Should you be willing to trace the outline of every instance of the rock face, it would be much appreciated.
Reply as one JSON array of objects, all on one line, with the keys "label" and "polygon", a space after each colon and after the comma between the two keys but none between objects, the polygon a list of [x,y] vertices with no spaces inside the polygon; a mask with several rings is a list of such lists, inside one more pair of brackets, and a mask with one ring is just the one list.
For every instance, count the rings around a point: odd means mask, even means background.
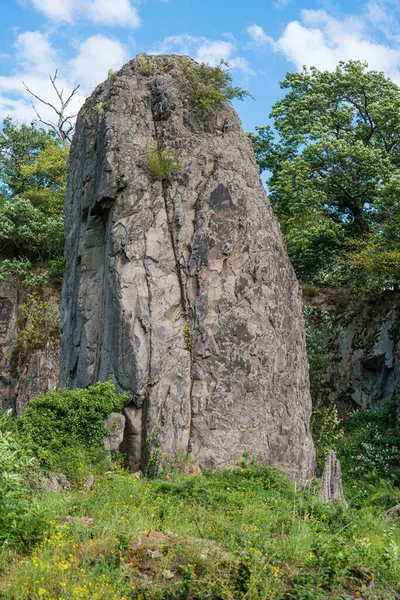
[{"label": "rock face", "polygon": [[324,320],[322,315],[327,315],[332,324],[327,339],[333,359],[327,369],[321,372],[319,384],[324,399],[336,403],[343,412],[355,407],[376,408],[381,401],[396,398],[398,407],[398,422],[400,427],[400,294],[392,292],[388,292],[380,297],[365,301],[358,301],[321,293],[317,296],[306,301],[315,312],[314,319],[316,326]]},{"label": "rock face", "polygon": [[[35,337],[39,338],[39,343],[33,344],[23,356],[19,355],[15,348],[18,337],[28,323],[21,313],[20,306],[26,299],[28,291],[18,279],[11,277],[0,281],[0,411],[10,407],[18,414],[24,412],[30,399],[56,388],[58,384],[59,372],[59,354],[60,342],[58,332],[47,340],[48,328],[43,337],[43,343],[40,342],[40,335]],[[59,300],[59,291],[55,290],[49,290],[49,301],[56,307]],[[52,330],[57,331],[54,325]],[[52,324],[48,324],[49,329]]]},{"label": "rock face", "polygon": [[[258,460],[283,467],[293,477],[306,480],[314,474],[314,451],[309,429],[311,405],[299,287],[285,249],[282,237],[263,189],[251,147],[234,110],[226,103],[202,120],[195,111],[192,87],[177,56],[155,57],[152,74],[143,74],[140,56],[99,86],[80,112],[72,148],[66,201],[66,269],[61,302],[62,320],[61,386],[83,387],[111,377],[119,389],[131,392],[131,403],[126,409],[126,445],[132,470],[144,469],[155,452],[188,453],[206,468],[235,464],[245,451]],[[149,140],[158,140],[184,157],[185,168],[159,182],[149,177],[147,150]]]}]

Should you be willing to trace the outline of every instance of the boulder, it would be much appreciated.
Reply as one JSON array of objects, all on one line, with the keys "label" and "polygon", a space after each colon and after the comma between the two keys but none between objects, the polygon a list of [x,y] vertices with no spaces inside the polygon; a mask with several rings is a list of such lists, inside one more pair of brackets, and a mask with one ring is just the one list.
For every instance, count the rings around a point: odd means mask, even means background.
[{"label": "boulder", "polygon": [[[300,290],[278,226],[261,183],[252,148],[235,111],[225,102],[203,118],[197,112],[193,86],[184,64],[195,70],[199,67],[190,57],[154,56],[143,69],[143,56],[131,61],[94,91],[79,113],[70,156],[70,169],[65,200],[66,268],[61,301],[62,324],[61,387],[77,388],[112,378],[119,390],[130,392],[128,458],[133,469],[145,472],[150,461],[153,466],[161,454],[187,454],[203,468],[235,465],[244,452],[264,463],[283,467],[293,479],[308,480],[315,474],[315,454],[309,428],[311,405]],[[165,149],[182,166],[158,181],[149,168],[149,147]]]},{"label": "boulder", "polygon": [[124,436],[125,423],[125,419],[124,415],[117,413],[113,412],[108,418],[105,422],[105,428],[110,431],[110,434],[104,438],[104,446],[106,450],[113,451],[118,450],[123,440]]}]

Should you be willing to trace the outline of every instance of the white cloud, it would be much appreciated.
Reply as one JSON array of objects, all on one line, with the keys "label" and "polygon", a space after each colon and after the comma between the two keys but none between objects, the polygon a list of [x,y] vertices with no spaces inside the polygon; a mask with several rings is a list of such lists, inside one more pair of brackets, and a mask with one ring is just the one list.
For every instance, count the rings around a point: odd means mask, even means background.
[{"label": "white cloud", "polygon": [[67,22],[72,23],[80,19],[87,19],[95,23],[112,26],[117,26],[133,28],[139,27],[141,22],[136,7],[132,5],[131,0],[31,0],[34,7],[40,12],[57,23]]},{"label": "white cloud", "polygon": [[[70,60],[63,60],[52,47],[47,36],[36,31],[23,33],[18,36],[15,43],[16,53],[14,60],[15,64],[15,71],[13,75],[0,77],[0,120],[9,115],[20,121],[30,121],[36,117],[31,105],[33,98],[24,90],[23,81],[34,93],[54,104],[59,104],[55,92],[49,79],[49,75],[54,73],[58,68],[59,76],[59,88],[65,90],[65,94],[71,91],[74,86],[80,84],[80,88],[70,107],[72,113],[76,113],[94,87],[107,77],[107,73],[109,69],[115,70],[121,67],[128,58],[127,52],[124,46],[117,41],[101,35],[97,35],[84,40],[77,46],[75,56]],[[54,120],[55,116],[51,109],[34,100],[34,102],[44,120]]]},{"label": "white cloud", "polygon": [[281,37],[275,41],[271,39],[270,44],[275,51],[281,53],[300,70],[303,65],[310,66],[315,66],[320,69],[334,70],[340,60],[356,60],[367,61],[371,69],[381,70],[398,82],[400,81],[400,50],[392,47],[387,44],[374,41],[369,31],[366,19],[354,16],[347,16],[341,19],[332,18],[325,10],[302,10],[300,21],[292,21],[286,27]]},{"label": "white cloud", "polygon": [[109,25],[118,25],[124,27],[130,27],[135,28],[139,27],[141,22],[137,12],[136,8],[132,6],[129,0],[93,0],[88,7],[91,18],[94,22]]},{"label": "white cloud", "polygon": [[210,40],[204,37],[194,37],[184,33],[183,35],[166,37],[156,49],[154,53],[172,53],[188,55],[198,62],[204,62],[213,66],[218,65],[221,60],[227,61],[232,68],[238,70],[242,71],[250,75],[254,74],[247,61],[243,56],[236,56],[236,47],[233,41],[219,40]]},{"label": "white cloud", "polygon": [[85,89],[91,89],[105,78],[109,69],[116,70],[120,68],[128,59],[127,53],[124,47],[118,42],[101,35],[97,35],[83,41],[79,48],[76,56],[70,61],[69,65],[74,75],[74,80],[81,83]]},{"label": "white cloud", "polygon": [[56,21],[71,22],[73,21],[74,5],[76,5],[75,0],[32,0],[32,3],[36,10],[42,13],[46,16]]},{"label": "white cloud", "polygon": [[266,35],[261,26],[257,25],[258,24],[254,24],[248,27],[247,27],[246,31],[251,38],[253,46],[259,47],[266,46],[271,39]]},{"label": "white cloud", "polygon": [[57,56],[49,41],[47,36],[37,31],[28,31],[18,35],[14,44],[16,51],[16,58],[25,70],[32,70],[46,74],[50,73],[55,70],[57,61]]}]

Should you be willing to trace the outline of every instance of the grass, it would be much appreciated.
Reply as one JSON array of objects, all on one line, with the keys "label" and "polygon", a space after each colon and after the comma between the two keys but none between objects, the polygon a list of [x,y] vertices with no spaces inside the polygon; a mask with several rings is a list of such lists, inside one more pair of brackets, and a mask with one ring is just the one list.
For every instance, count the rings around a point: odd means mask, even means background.
[{"label": "grass", "polygon": [[185,168],[186,162],[186,158],[178,153],[177,151],[167,146],[165,142],[153,139],[148,141],[147,148],[147,164],[149,175],[152,181],[161,181],[165,179],[173,173],[181,171]]},{"label": "grass", "polygon": [[71,600],[80,598],[101,599],[138,599],[310,600],[360,598],[396,600],[400,587],[400,525],[372,507],[352,508],[346,510],[343,506],[322,504],[316,487],[301,489],[292,485],[279,470],[252,463],[243,463],[240,468],[188,477],[177,473],[168,474],[169,480],[135,479],[129,472],[117,467],[98,479],[90,494],[79,490],[64,493],[36,492],[35,497],[47,526],[43,539],[29,549],[4,547],[0,552],[0,598],[22,600],[46,598]]}]

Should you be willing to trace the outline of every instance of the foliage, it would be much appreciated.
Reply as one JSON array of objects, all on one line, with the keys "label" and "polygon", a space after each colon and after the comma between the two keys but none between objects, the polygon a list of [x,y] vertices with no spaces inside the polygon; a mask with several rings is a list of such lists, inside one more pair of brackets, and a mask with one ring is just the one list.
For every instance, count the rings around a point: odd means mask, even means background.
[{"label": "foliage", "polygon": [[190,352],[192,349],[193,344],[192,341],[191,337],[190,326],[188,322],[185,322],[184,331],[183,335],[186,349]]},{"label": "foliage", "polygon": [[28,125],[23,124],[19,126],[12,122],[11,116],[4,119],[2,131],[0,133],[0,196],[8,198],[24,193],[30,187],[31,175],[25,172],[25,168],[34,164],[39,153],[55,143],[55,137],[53,132],[46,131],[42,128],[38,128],[35,121]]},{"label": "foliage", "polygon": [[340,451],[340,458],[347,473],[354,477],[367,475],[374,471],[381,476],[389,472],[392,467],[399,463],[400,454],[400,435],[396,428],[396,406],[393,400],[383,402],[380,407],[373,409],[366,409],[354,411],[349,414],[348,420],[343,422],[343,425],[346,435]]},{"label": "foliage", "polygon": [[385,291],[398,290],[400,286],[400,248],[390,248],[378,235],[374,239],[355,241],[349,244],[347,253],[337,259],[336,264],[329,271],[324,274],[323,284],[331,287],[345,287],[353,291],[353,295],[365,299],[381,294]]},{"label": "foliage", "polygon": [[64,234],[64,221],[62,209],[63,198],[65,193],[68,164],[68,149],[60,141],[54,133],[38,128],[34,122],[29,125],[17,125],[9,118],[4,120],[3,130],[0,134],[0,277],[11,275],[22,275],[31,267],[52,262],[54,266],[58,259],[58,268],[51,271],[60,279],[60,258],[63,254]]},{"label": "foliage", "polygon": [[142,54],[137,58],[137,60],[138,68],[140,73],[143,75],[148,76],[152,75],[153,72],[155,68],[155,61],[153,57]]},{"label": "foliage", "polygon": [[[117,394],[111,382],[96,384],[85,389],[55,391],[31,400],[26,413],[18,417],[12,424],[17,438],[28,453],[36,457],[41,467],[47,472],[60,470],[68,475],[76,476],[76,464],[85,460],[89,463],[101,458],[102,440],[107,434],[104,424],[105,419],[114,411],[120,411],[127,399],[126,394]],[[65,473],[68,466],[70,473]],[[82,460],[76,460],[81,455]]]},{"label": "foliage", "polygon": [[0,544],[15,541],[19,534],[25,516],[29,508],[28,499],[23,487],[23,477],[26,473],[32,460],[23,455],[14,435],[10,432],[5,430],[5,425],[10,416],[10,411],[0,414]]},{"label": "foliage", "polygon": [[326,455],[329,450],[337,451],[338,446],[343,439],[344,434],[341,420],[339,419],[337,407],[333,404],[329,404],[318,408],[314,408],[312,413],[311,426],[312,435],[316,452],[317,465],[321,473]]},{"label": "foliage", "polygon": [[38,208],[47,216],[57,217],[61,215],[66,187],[66,180],[68,172],[68,149],[65,147],[53,142],[41,151],[36,156],[33,163],[25,164],[21,166],[21,172],[27,178],[26,190],[19,195],[28,199],[34,207]]},{"label": "foliage", "polygon": [[98,480],[91,493],[43,494],[40,501],[53,512],[44,541],[23,557],[7,554],[7,572],[0,581],[3,599],[58,598],[131,598],[136,600],[197,599],[255,600],[322,599],[338,600],[345,597],[369,598],[372,586],[377,599],[393,600],[391,589],[399,589],[400,581],[399,561],[400,527],[370,508],[357,509],[321,503],[316,485],[305,488],[292,485],[284,474],[277,469],[245,460],[238,469],[222,470],[193,477],[174,476],[171,480],[134,479],[129,472],[110,472]]},{"label": "foliage", "polygon": [[151,139],[147,145],[147,164],[150,177],[153,181],[163,180],[173,173],[181,171],[186,166],[186,159],[180,155],[177,151],[171,148],[164,142],[159,140]]},{"label": "foliage", "polygon": [[58,340],[60,331],[60,317],[58,303],[50,297],[43,297],[42,293],[35,291],[28,295],[26,301],[19,305],[19,309],[25,322],[25,326],[20,331],[14,346],[15,354],[17,358],[17,365],[22,363],[31,356],[35,349],[45,347],[47,343],[54,339]]},{"label": "foliage", "polygon": [[14,198],[5,201],[0,211],[0,254],[14,254],[20,261],[23,257],[32,260],[42,260],[55,257],[61,253],[63,248],[63,215],[47,217],[39,208],[34,207],[27,198]]},{"label": "foliage", "polygon": [[251,95],[247,91],[232,85],[232,75],[229,69],[229,64],[222,60],[218,66],[212,67],[205,64],[195,65],[188,61],[182,61],[181,63],[183,71],[192,88],[194,96],[194,103],[196,111],[200,118],[204,120],[211,111],[219,111],[225,101],[230,102],[235,99],[242,100]]},{"label": "foliage", "polygon": [[[399,281],[400,215],[398,166],[400,158],[400,89],[382,73],[368,70],[366,64],[354,61],[342,63],[332,72],[304,68],[301,73],[288,73],[280,85],[288,93],[272,107],[271,115],[275,127],[260,127],[250,136],[261,170],[269,170],[271,174],[268,184],[272,204],[280,222],[296,272],[303,282],[330,285],[348,285],[357,289],[360,285],[366,294],[397,286]],[[364,267],[362,258],[367,258],[369,264]]]},{"label": "foliage", "polygon": [[22,277],[28,275],[26,274],[30,272],[32,265],[29,259],[25,258],[21,258],[17,259],[16,258],[12,259],[5,259],[0,262],[0,280],[12,276],[18,276]]},{"label": "foliage", "polygon": [[334,326],[327,311],[317,311],[310,307],[305,307],[303,311],[305,325],[305,329],[311,393],[313,404],[317,409],[323,403],[325,394],[320,382],[321,376],[333,362],[334,356],[329,347],[329,338],[332,333]]}]

